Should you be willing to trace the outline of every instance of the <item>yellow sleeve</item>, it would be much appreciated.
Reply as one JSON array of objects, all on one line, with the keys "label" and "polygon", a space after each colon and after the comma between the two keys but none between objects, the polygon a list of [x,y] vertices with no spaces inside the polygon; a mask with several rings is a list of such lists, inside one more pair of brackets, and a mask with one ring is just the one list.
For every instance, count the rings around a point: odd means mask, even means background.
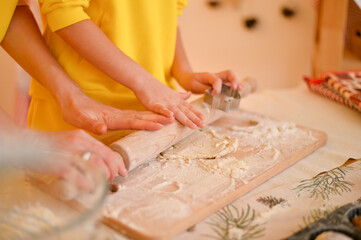
[{"label": "yellow sleeve", "polygon": [[183,9],[184,8],[188,5],[188,0],[177,0],[177,14],[178,16],[182,15]]},{"label": "yellow sleeve", "polygon": [[17,4],[17,0],[1,0],[0,3],[0,42],[1,42],[5,35],[8,28],[15,9]]},{"label": "yellow sleeve", "polygon": [[41,13],[45,15],[47,20],[49,27],[53,32],[71,25],[78,22],[87,19],[91,18],[85,13],[84,9],[88,8],[90,0],[40,0],[40,5]]},{"label": "yellow sleeve", "polygon": [[17,4],[17,6],[24,6],[28,5],[27,1],[23,0],[19,0]]}]

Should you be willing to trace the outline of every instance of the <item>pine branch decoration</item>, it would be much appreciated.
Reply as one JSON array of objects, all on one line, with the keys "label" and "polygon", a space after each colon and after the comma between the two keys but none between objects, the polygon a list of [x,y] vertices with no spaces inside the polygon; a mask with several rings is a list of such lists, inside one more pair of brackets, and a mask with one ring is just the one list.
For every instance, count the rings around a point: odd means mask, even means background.
[{"label": "pine branch decoration", "polygon": [[257,200],[257,202],[259,202],[269,207],[269,208],[273,208],[275,206],[284,202],[286,202],[286,200],[282,198],[277,198],[270,195],[271,196],[259,197]]},{"label": "pine branch decoration", "polygon": [[349,188],[355,184],[345,180],[346,173],[353,168],[351,167],[347,166],[342,168],[337,168],[328,172],[323,173],[316,176],[310,179],[302,180],[299,185],[295,189],[300,193],[305,192],[310,194],[310,198],[314,198],[317,200],[320,196],[324,200],[328,200],[330,195],[337,195],[341,196],[343,192],[350,192],[352,188]]},{"label": "pine branch decoration", "polygon": [[215,217],[209,222],[207,222],[211,227],[216,236],[210,235],[206,235],[209,237],[214,239],[223,240],[249,240],[257,238],[262,236],[265,229],[262,224],[255,223],[255,212],[248,204],[246,210],[242,209],[240,212],[236,207],[232,205],[228,205],[216,213],[216,217]]}]

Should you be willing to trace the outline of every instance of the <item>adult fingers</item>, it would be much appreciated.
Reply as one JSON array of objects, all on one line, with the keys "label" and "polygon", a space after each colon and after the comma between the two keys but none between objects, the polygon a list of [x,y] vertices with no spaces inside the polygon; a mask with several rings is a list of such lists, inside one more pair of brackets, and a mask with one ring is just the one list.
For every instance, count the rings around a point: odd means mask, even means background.
[{"label": "adult fingers", "polygon": [[73,184],[79,189],[84,191],[88,191],[91,188],[90,183],[86,176],[80,171],[79,172],[78,168],[73,165],[71,166],[69,166],[66,171],[63,171],[63,174],[59,177],[62,179],[66,180],[66,182],[67,182],[73,185]]},{"label": "adult fingers", "polygon": [[192,93],[189,91],[185,92],[177,92],[177,93],[180,97],[181,99],[186,100],[189,98],[190,98]]},{"label": "adult fingers", "polygon": [[168,124],[174,121],[174,117],[167,117],[154,113],[146,111],[119,111],[116,116],[106,116],[105,119],[107,125],[109,129],[125,129],[146,130],[150,130],[152,131],[161,129],[163,126],[163,124]]},{"label": "adult fingers", "polygon": [[96,122],[94,122],[89,130],[94,133],[100,135],[102,135],[106,133],[107,129],[107,128],[106,124],[100,121]]},{"label": "adult fingers", "polygon": [[150,109],[148,110],[158,113],[167,117],[173,117],[173,115],[174,115],[172,111],[170,111],[167,107],[162,104],[158,103],[154,103],[156,104],[150,104],[148,108]]},{"label": "adult fingers", "polygon": [[87,130],[100,135],[105,133],[107,129],[107,127],[104,122],[100,120],[95,116],[91,116],[91,114],[84,112],[79,112],[78,111],[76,115],[73,115],[70,111],[65,114],[63,114],[63,117],[66,122],[76,127]]},{"label": "adult fingers", "polygon": [[50,155],[52,158],[50,162],[49,158],[46,154],[45,159],[40,159],[35,163],[36,167],[34,172],[38,172],[65,180],[65,182],[69,185],[75,186],[77,190],[78,189],[86,191],[90,189],[90,184],[84,173],[78,165],[81,160],[74,158],[70,155],[71,156],[63,155],[59,155],[55,152]]},{"label": "adult fingers", "polygon": [[100,135],[104,134],[107,130],[107,126],[106,125],[103,121],[97,120],[91,118],[86,116],[82,116],[81,119],[81,125],[77,127],[90,131],[93,133]]},{"label": "adult fingers", "polygon": [[107,166],[113,177],[114,176],[118,173],[123,177],[126,177],[128,173],[127,172],[126,168],[125,168],[123,160],[120,155],[114,153],[111,149],[88,134],[84,132],[85,133],[81,136],[84,140],[83,145],[85,145],[85,150],[83,151],[88,151],[92,153],[94,153],[90,156],[100,157],[101,160],[106,163]]},{"label": "adult fingers", "polygon": [[125,129],[144,130],[150,130],[152,131],[161,129],[164,126],[156,121],[155,121],[139,119],[136,115],[137,114],[126,114],[121,117],[113,118],[108,118],[107,120],[107,124],[108,128],[113,130],[120,129]]},{"label": "adult fingers", "polygon": [[90,160],[93,158],[99,158],[104,162],[108,169],[110,173],[110,177],[109,178],[111,182],[115,177],[118,174],[124,178],[128,176],[128,172],[127,171],[123,160],[121,156],[120,155],[113,152],[112,152],[105,156],[100,156],[96,154],[92,154]]},{"label": "adult fingers", "polygon": [[171,112],[172,117],[167,117],[163,115],[158,114],[153,112],[147,111],[128,111],[124,112],[125,118],[130,118],[137,119],[154,122],[156,123],[167,124],[174,122],[174,113],[170,110],[167,109],[167,111]]},{"label": "adult fingers", "polygon": [[118,165],[117,161],[113,161],[115,160],[113,159],[104,158],[100,156],[95,153],[92,153],[89,160],[91,162],[97,163],[95,162],[100,162],[104,163],[109,173],[109,175],[108,179],[111,181],[114,179],[118,172]]},{"label": "adult fingers", "polygon": [[[174,117],[166,117],[162,115],[157,114],[152,112],[146,111],[133,111],[133,113],[128,117],[132,118],[137,119],[154,122],[156,123],[167,124],[174,122]],[[175,114],[170,110],[168,111],[172,112],[172,116],[173,115]]]},{"label": "adult fingers", "polygon": [[124,166],[122,158],[114,153],[111,149],[88,134],[82,130],[73,130],[68,132],[69,136],[67,139],[70,144],[67,144],[68,151],[74,154],[81,155],[85,152],[92,152],[91,157],[96,159],[91,161],[97,162],[101,161],[105,163],[107,170],[104,169],[103,164],[99,165],[102,169],[106,175],[108,171],[108,178],[114,177],[118,171],[122,177],[127,177],[127,171],[124,167],[119,170],[119,166]]},{"label": "adult fingers", "polygon": [[102,159],[94,154],[91,155],[93,155],[89,160],[89,162],[93,163],[94,165],[98,167],[105,176],[107,180],[111,181],[113,176],[112,177],[112,173],[108,166],[106,165]]},{"label": "adult fingers", "polygon": [[[123,177],[126,178],[128,176],[128,172],[126,171],[126,167],[124,162],[123,159],[119,153],[115,152],[113,153],[116,155],[121,159],[123,160],[121,161],[116,162],[118,163],[118,174]],[[125,168],[125,172],[124,170]]]}]

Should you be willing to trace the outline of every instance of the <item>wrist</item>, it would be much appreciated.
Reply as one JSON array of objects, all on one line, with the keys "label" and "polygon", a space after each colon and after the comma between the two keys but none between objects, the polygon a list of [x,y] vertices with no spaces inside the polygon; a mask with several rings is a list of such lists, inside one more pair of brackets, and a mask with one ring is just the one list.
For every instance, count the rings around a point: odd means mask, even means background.
[{"label": "wrist", "polygon": [[173,76],[177,81],[184,89],[188,91],[192,91],[192,76],[194,73],[193,71],[189,70],[186,70],[182,71],[177,71],[177,73],[175,74],[173,74]]},{"label": "wrist", "polygon": [[187,80],[190,75],[194,73],[192,69],[188,64],[182,65],[178,64],[174,64],[172,68],[172,75],[181,85],[181,82]]},{"label": "wrist", "polygon": [[134,76],[128,87],[129,88],[137,95],[141,94],[144,92],[148,91],[147,87],[151,87],[155,86],[161,83],[156,79],[153,76],[147,72],[144,74],[142,74]]},{"label": "wrist", "polygon": [[58,81],[64,84],[61,84],[63,85],[57,87],[55,90],[51,91],[51,92],[56,100],[60,106],[62,110],[70,105],[74,105],[76,101],[76,99],[85,95],[84,93],[78,84],[74,82],[70,79],[66,79],[66,81]]}]

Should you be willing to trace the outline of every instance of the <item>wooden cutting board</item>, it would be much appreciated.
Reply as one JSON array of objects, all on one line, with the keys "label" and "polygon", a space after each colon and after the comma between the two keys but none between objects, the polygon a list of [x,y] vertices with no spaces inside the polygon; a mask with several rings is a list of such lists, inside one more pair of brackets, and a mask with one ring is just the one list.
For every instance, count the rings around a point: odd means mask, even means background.
[{"label": "wooden cutting board", "polygon": [[[240,144],[237,151],[224,157],[234,157],[244,162],[245,167],[237,177],[233,178],[220,171],[210,172],[200,165],[198,160],[162,162],[152,159],[131,171],[127,179],[116,179],[114,183],[119,185],[118,191],[109,195],[103,211],[103,222],[114,229],[135,239],[168,239],[189,228],[213,213],[269,179],[314,151],[326,143],[327,137],[325,133],[312,129],[275,120],[256,114],[240,110],[231,112],[209,126],[220,135],[237,137]],[[183,140],[183,145],[187,144],[188,138]],[[86,200],[82,203],[86,206]]]}]

